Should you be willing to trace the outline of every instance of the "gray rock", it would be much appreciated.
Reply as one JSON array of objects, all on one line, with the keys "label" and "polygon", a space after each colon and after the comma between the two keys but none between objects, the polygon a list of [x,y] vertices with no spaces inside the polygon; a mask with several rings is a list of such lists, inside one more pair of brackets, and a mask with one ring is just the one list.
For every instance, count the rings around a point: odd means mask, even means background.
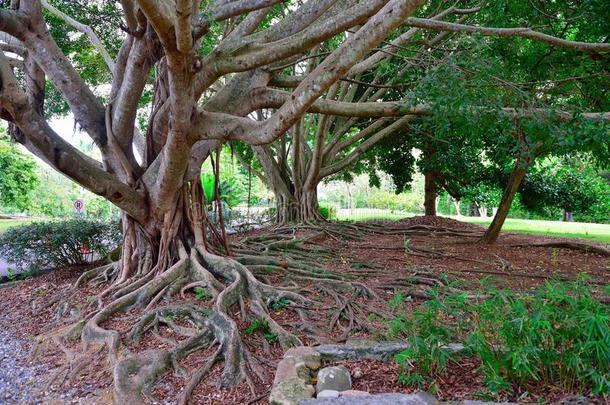
[{"label": "gray rock", "polygon": [[299,346],[289,349],[284,355],[284,359],[294,358],[304,362],[309,369],[315,370],[319,369],[321,365],[321,355],[316,349],[312,347],[303,346]]},{"label": "gray rock", "polygon": [[[321,354],[322,359],[331,361],[342,360],[373,359],[371,360],[389,360],[396,354],[404,350],[408,349],[409,345],[406,341],[383,341],[361,340],[348,340],[345,344],[341,345],[333,344],[326,344],[320,345],[314,348]],[[457,343],[450,343],[443,347],[453,352],[459,352],[465,349],[464,345]]]},{"label": "gray rock", "polygon": [[345,391],[351,389],[352,385],[351,377],[349,371],[345,367],[339,366],[332,367],[327,367],[320,370],[317,375],[316,391],[319,393],[325,390]]},{"label": "gray rock", "polygon": [[269,401],[270,405],[297,405],[306,399],[312,398],[315,392],[315,390],[312,385],[307,384],[301,379],[297,377],[294,377],[289,379],[285,380],[274,386],[270,394]]},{"label": "gray rock", "polygon": [[276,385],[286,380],[294,378],[301,378],[304,382],[309,383],[310,379],[310,371],[304,362],[299,359],[295,358],[285,358],[279,362],[276,371],[273,385]]},{"label": "gray rock", "polygon": [[370,393],[366,391],[354,390],[348,390],[340,393],[340,396],[363,396],[367,396],[371,395]]},{"label": "gray rock", "polygon": [[335,398],[339,397],[339,392],[335,390],[324,390],[320,392],[319,392],[316,397],[319,398]]},{"label": "gray rock", "polygon": [[395,354],[408,348],[408,343],[399,341],[383,342],[379,342],[368,340],[349,340],[344,345],[326,344],[317,346],[316,349],[321,355],[323,360],[342,360],[363,359],[386,360],[392,358]]},{"label": "gray rock", "polygon": [[341,396],[337,398],[332,398],[310,399],[301,401],[298,405],[437,405],[438,401],[433,397],[425,393],[421,392],[416,394],[384,394],[361,396]]},{"label": "gray rock", "polygon": [[580,395],[576,395],[565,399],[560,403],[563,405],[587,405],[593,402],[590,399],[585,396]]}]

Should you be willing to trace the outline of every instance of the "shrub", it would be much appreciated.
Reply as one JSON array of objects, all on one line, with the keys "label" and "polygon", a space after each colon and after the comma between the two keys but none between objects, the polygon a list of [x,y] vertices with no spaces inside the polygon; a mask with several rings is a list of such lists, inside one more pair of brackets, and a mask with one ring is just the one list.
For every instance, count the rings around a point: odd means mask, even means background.
[{"label": "shrub", "polygon": [[120,230],[117,225],[99,221],[79,219],[69,219],[71,220],[44,222],[37,222],[12,228],[0,235],[0,254],[9,261],[21,267],[40,269],[85,264],[87,257],[83,253],[84,249],[91,250],[100,256],[105,256],[118,245],[121,238]]},{"label": "shrub", "polygon": [[445,318],[448,309],[437,297],[417,308],[409,315],[400,315],[390,322],[389,335],[393,337],[404,334],[409,340],[410,347],[396,355],[395,359],[401,367],[400,382],[406,385],[414,385],[421,388],[425,387],[429,389],[433,386],[434,378],[445,371],[449,362],[456,360],[456,354],[446,345],[453,342],[457,339],[456,327],[447,323]]},{"label": "shrub", "polygon": [[520,294],[507,290],[486,289],[482,293],[488,298],[478,301],[468,300],[465,295],[455,295],[444,299],[436,298],[426,303],[409,315],[401,315],[390,322],[390,333],[407,337],[412,345],[409,349],[398,354],[395,359],[401,366],[400,381],[412,385],[433,384],[434,378],[445,371],[449,361],[458,360],[447,348],[447,344],[458,341],[465,342],[466,349],[462,354],[476,357],[481,363],[481,370],[490,391],[497,393],[530,391],[539,384],[558,386],[569,392],[577,390],[582,393],[610,394],[610,308],[590,295],[590,286],[581,281],[571,283],[548,282],[530,294]]},{"label": "shrub", "polygon": [[320,204],[319,206],[319,210],[320,214],[324,219],[328,220],[332,220],[336,218],[337,214],[337,210],[335,206],[333,205],[324,204]]}]

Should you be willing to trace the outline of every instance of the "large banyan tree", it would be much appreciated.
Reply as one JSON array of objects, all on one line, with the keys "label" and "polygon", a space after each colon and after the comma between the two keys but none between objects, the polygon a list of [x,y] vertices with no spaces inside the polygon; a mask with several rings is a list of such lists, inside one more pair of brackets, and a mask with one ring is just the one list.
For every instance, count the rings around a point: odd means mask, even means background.
[{"label": "large banyan tree", "polygon": [[[305,307],[309,301],[292,286],[273,286],[252,270],[259,266],[274,266],[280,270],[293,269],[295,276],[304,279],[323,278],[328,284],[349,287],[367,293],[365,287],[324,272],[298,254],[279,260],[273,257],[274,249],[285,249],[292,243],[281,239],[260,250],[260,244],[230,250],[213,245],[210,235],[217,232],[208,225],[199,177],[202,164],[222,143],[236,140],[261,150],[290,131],[297,133],[307,112],[322,114],[316,119],[321,132],[330,122],[325,116],[342,116],[332,124],[337,127],[353,118],[392,117],[379,123],[372,121],[362,131],[395,129],[427,108],[410,102],[380,101],[370,91],[368,97],[350,95],[350,76],[367,71],[391,52],[391,47],[400,48],[416,29],[528,38],[555,46],[596,53],[610,51],[610,44],[572,41],[524,28],[489,28],[462,24],[465,11],[441,2],[418,0],[236,0],[230,1],[168,0],[124,0],[109,3],[120,18],[111,34],[118,43],[116,52],[108,51],[96,32],[96,24],[84,24],[69,12],[87,12],[87,8],[75,9],[70,2],[39,0],[17,0],[0,2],[0,117],[11,124],[13,138],[62,174],[121,208],[124,239],[119,260],[83,274],[76,287],[90,281],[108,281],[108,286],[98,297],[96,308],[77,319],[67,319],[60,330],[80,333],[83,347],[82,366],[95,347],[106,346],[114,373],[116,402],[133,404],[142,402],[140,391],[194,350],[218,345],[210,361],[190,379],[182,398],[184,402],[215,361],[224,360],[221,386],[232,386],[260,374],[260,363],[243,347],[233,314],[234,306],[265,320],[285,350],[299,341],[269,316],[268,305],[283,298]],[[119,331],[101,326],[118,314],[136,307],[146,309],[127,337],[133,341],[171,312],[190,319],[198,328],[176,329],[189,336],[173,349],[128,353]],[[100,98],[82,76],[83,63],[61,47],[52,34],[57,20],[84,35],[111,72],[109,97]],[[102,155],[100,162],[79,151],[52,129],[44,112],[46,89],[52,89],[66,102],[78,126],[90,137]],[[211,312],[189,305],[158,307],[154,304],[197,286],[205,287],[214,298]],[[314,153],[335,152],[357,141],[332,141],[314,147]],[[297,75],[286,75],[286,66],[305,66],[312,57],[317,61],[310,69],[299,69]],[[306,311],[300,311],[305,329],[308,325]],[[424,18],[409,17],[416,12]]]}]

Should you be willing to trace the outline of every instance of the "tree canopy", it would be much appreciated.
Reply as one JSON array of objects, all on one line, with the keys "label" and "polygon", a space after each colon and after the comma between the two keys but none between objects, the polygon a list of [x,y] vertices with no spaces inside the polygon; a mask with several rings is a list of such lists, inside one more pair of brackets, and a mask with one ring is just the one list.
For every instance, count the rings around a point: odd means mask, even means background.
[{"label": "tree canopy", "polygon": [[0,206],[6,210],[27,211],[32,202],[33,192],[39,181],[35,169],[36,164],[34,160],[20,151],[19,151],[0,127]]}]

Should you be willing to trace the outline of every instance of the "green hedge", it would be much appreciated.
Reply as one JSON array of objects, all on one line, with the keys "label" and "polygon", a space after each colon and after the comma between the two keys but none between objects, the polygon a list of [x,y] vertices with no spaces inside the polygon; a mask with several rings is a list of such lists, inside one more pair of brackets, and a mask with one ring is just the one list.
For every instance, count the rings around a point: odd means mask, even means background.
[{"label": "green hedge", "polygon": [[103,257],[119,245],[121,238],[120,230],[117,224],[91,220],[79,219],[70,219],[61,221],[37,222],[11,228],[0,235],[0,255],[20,267],[32,269],[41,269],[83,264],[87,262],[87,256],[82,251],[90,250]]}]

